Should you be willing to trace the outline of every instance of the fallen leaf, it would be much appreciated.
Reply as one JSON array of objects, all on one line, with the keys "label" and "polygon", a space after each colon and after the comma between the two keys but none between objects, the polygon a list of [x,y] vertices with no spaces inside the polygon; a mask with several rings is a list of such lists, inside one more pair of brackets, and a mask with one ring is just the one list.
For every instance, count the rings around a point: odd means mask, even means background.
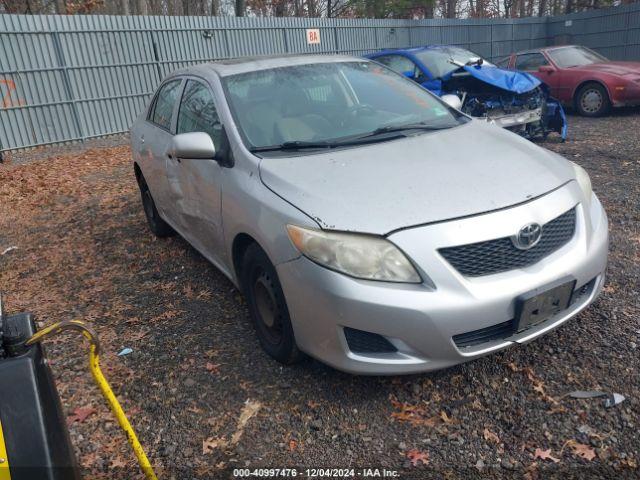
[{"label": "fallen leaf", "polygon": [[209,454],[213,451],[218,448],[224,448],[229,444],[226,440],[222,438],[217,438],[211,437],[203,440],[203,455]]},{"label": "fallen leaf", "polygon": [[67,421],[68,424],[73,424],[71,423],[77,422],[81,423],[85,421],[91,414],[96,413],[96,409],[90,406],[85,407],[79,407],[74,410],[72,414],[68,416]]},{"label": "fallen leaf", "polygon": [[114,469],[117,468],[122,468],[127,466],[126,462],[121,459],[122,458],[116,457],[118,458],[113,459],[110,464],[110,468]]},{"label": "fallen leaf", "polygon": [[391,402],[394,407],[400,411],[396,412],[392,412],[391,417],[401,421],[407,422],[414,426],[422,426],[433,427],[442,421],[439,416],[429,416],[425,409],[415,405],[411,405],[393,400]]},{"label": "fallen leaf", "polygon": [[238,443],[244,432],[244,429],[248,421],[254,416],[255,416],[262,406],[262,404],[257,401],[247,400],[240,415],[240,416],[236,430],[233,435],[230,443],[234,445]]},{"label": "fallen leaf", "polygon": [[483,436],[486,441],[488,442],[492,442],[497,444],[501,443],[500,439],[498,435],[492,432],[487,428],[485,428],[483,432]]},{"label": "fallen leaf", "polygon": [[539,449],[541,448],[536,448],[535,452],[534,453],[534,459],[550,460],[554,462],[555,463],[559,463],[560,461],[561,460],[551,455],[551,449],[545,450]]},{"label": "fallen leaf", "polygon": [[211,362],[207,362],[205,366],[206,370],[213,374],[218,374],[220,365],[219,364],[215,364]]},{"label": "fallen leaf", "polygon": [[447,413],[443,410],[441,411],[440,412],[440,417],[445,424],[449,424],[453,423],[453,419],[447,415]]},{"label": "fallen leaf", "polygon": [[427,465],[429,462],[429,452],[421,452],[416,449],[412,449],[406,453],[406,456],[414,467],[418,465],[419,462],[422,462],[422,464]]},{"label": "fallen leaf", "polygon": [[622,459],[620,462],[622,462],[620,463],[630,468],[634,469],[638,468],[638,465],[635,459],[630,457],[626,459]]},{"label": "fallen leaf", "polygon": [[590,461],[594,459],[596,455],[595,450],[589,446],[578,442],[575,440],[568,440],[563,447],[563,450],[567,446],[572,450],[574,454],[588,461]]}]

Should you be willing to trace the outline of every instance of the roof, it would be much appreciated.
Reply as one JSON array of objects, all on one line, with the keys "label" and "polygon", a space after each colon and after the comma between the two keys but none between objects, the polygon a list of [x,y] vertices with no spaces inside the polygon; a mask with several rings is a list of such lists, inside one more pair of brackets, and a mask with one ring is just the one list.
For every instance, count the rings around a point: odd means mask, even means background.
[{"label": "roof", "polygon": [[450,48],[459,48],[463,49],[466,47],[455,45],[448,45],[431,45],[415,47],[405,48],[397,48],[387,49],[373,53],[374,54],[367,55],[368,57],[377,56],[385,54],[403,52],[412,53],[416,53],[421,51],[430,50],[444,50]]},{"label": "roof", "polygon": [[533,53],[538,53],[544,51],[550,51],[563,48],[571,47],[575,47],[577,45],[558,45],[556,46],[551,46],[534,48],[532,49],[515,52],[516,55],[519,55]]},{"label": "roof", "polygon": [[[219,76],[226,76],[255,71],[276,68],[300,65],[320,63],[330,63],[360,61],[367,61],[364,59],[346,55],[306,55],[295,54],[289,55],[259,56],[230,59],[209,63],[200,67],[215,71]],[[193,71],[191,67],[185,71]]]}]

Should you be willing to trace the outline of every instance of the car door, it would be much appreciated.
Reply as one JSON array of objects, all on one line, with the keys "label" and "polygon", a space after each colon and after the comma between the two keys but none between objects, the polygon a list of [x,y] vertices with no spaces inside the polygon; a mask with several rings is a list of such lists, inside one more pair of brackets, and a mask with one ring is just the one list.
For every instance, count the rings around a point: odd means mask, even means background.
[{"label": "car door", "polygon": [[[222,256],[222,242],[223,236],[221,220],[221,203],[223,168],[217,160],[210,160],[166,157],[166,168],[170,187],[176,208],[181,232],[185,238],[210,259],[220,260]],[[195,132],[206,132],[212,139],[217,151],[222,150],[222,126],[218,115],[213,91],[205,81],[197,78],[187,78],[177,112],[176,127],[176,134]]]},{"label": "car door", "polygon": [[[558,70],[550,64],[543,54],[539,52],[529,52],[531,53],[517,54],[515,61],[515,69],[530,73],[549,86],[551,97],[558,97],[560,84],[560,74]],[[544,67],[542,70],[539,68]]]},{"label": "car door", "polygon": [[136,147],[147,185],[148,185],[153,196],[156,206],[163,217],[173,224],[175,220],[175,216],[165,166],[167,150],[173,136],[172,131],[177,102],[181,91],[182,79],[170,79],[160,86],[148,111],[145,121],[140,122],[132,134],[136,136],[133,140]]}]

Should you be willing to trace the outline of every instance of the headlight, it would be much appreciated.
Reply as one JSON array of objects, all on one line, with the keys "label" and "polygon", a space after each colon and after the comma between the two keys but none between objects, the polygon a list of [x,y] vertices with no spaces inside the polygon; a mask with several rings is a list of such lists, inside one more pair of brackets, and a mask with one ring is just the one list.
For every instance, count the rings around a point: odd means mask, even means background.
[{"label": "headlight", "polygon": [[331,232],[288,225],[287,229],[290,239],[298,250],[304,255],[315,262],[326,267],[354,277],[371,280],[410,283],[421,283],[422,279],[415,269],[406,257],[399,249],[386,239],[367,235]]},{"label": "headlight", "polygon": [[588,174],[585,169],[573,162],[571,162],[575,173],[576,179],[582,190],[586,200],[587,204],[589,204],[591,200],[592,192],[592,186],[590,178]]}]

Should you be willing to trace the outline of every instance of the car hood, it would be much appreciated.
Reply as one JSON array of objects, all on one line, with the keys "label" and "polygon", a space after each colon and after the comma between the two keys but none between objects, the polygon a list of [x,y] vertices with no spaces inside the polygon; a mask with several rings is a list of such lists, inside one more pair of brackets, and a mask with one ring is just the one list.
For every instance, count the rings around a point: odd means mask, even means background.
[{"label": "car hood", "polygon": [[570,163],[553,153],[498,127],[479,120],[448,130],[432,132],[392,141],[324,153],[291,157],[264,157],[260,163],[261,179],[267,187],[315,220],[322,228],[384,235],[398,229],[482,213],[515,205],[544,194],[571,180],[574,174]]},{"label": "car hood", "polygon": [[598,63],[584,66],[567,68],[567,71],[572,71],[595,72],[606,73],[616,75],[633,75],[640,76],[640,62],[608,62],[604,63]]},{"label": "car hood", "polygon": [[531,91],[541,84],[540,80],[533,76],[525,72],[502,69],[494,66],[478,65],[474,66],[463,66],[462,69],[470,74],[475,78],[483,82],[502,89],[519,94]]}]

